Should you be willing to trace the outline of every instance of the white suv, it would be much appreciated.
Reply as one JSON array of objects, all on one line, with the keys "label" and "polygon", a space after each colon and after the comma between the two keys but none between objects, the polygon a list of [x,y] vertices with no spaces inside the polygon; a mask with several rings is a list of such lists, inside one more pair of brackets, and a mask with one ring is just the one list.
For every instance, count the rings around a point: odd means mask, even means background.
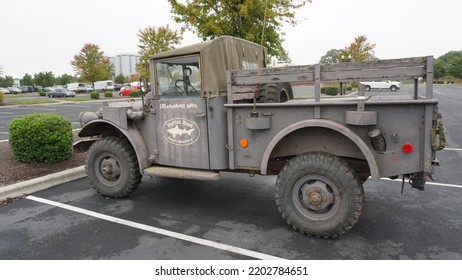
[{"label": "white suv", "polygon": [[365,89],[366,91],[370,91],[372,89],[389,89],[392,91],[396,91],[400,89],[401,88],[401,84],[400,82],[387,80],[388,81],[383,81],[375,82],[377,81],[367,82],[362,82],[360,83],[365,85]]}]

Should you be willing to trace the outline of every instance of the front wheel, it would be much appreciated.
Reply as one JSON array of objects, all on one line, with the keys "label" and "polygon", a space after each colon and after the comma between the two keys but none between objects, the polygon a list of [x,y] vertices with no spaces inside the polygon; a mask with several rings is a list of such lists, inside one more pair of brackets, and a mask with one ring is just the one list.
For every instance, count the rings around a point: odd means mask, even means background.
[{"label": "front wheel", "polygon": [[360,180],[355,171],[345,161],[338,157],[327,153],[317,152],[302,155],[295,157],[288,162],[281,171],[277,179],[275,189],[276,203],[280,212],[289,225],[300,232],[323,238],[337,237],[352,228],[361,215],[364,203],[364,191]]},{"label": "front wheel", "polygon": [[92,145],[88,151],[86,162],[86,171],[92,185],[96,190],[104,196],[115,198],[122,198],[127,196],[137,188],[141,181],[141,176],[136,155],[130,144],[126,140],[113,136],[102,138]]},{"label": "front wheel", "polygon": [[390,87],[390,89],[393,93],[394,92],[397,90],[397,86],[393,85]]}]

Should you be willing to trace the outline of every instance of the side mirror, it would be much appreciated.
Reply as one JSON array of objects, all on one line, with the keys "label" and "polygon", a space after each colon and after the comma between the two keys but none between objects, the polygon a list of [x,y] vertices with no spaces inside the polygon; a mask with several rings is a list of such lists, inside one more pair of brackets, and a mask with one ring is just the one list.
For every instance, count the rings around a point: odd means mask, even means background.
[{"label": "side mirror", "polygon": [[145,94],[148,92],[148,82],[146,77],[142,76],[141,78],[140,76],[140,85],[142,93]]}]

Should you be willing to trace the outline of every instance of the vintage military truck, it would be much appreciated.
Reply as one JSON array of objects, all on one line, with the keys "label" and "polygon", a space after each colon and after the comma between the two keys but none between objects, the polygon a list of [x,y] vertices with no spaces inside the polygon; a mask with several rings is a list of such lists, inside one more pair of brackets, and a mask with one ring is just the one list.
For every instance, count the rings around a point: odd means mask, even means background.
[{"label": "vintage military truck", "polygon": [[[121,198],[127,196],[137,188],[143,175],[205,180],[219,180],[221,171],[267,175],[276,175],[275,199],[282,216],[295,230],[315,236],[326,238],[341,235],[351,228],[358,220],[364,205],[363,183],[369,178],[376,180],[384,177],[409,179],[412,187],[423,190],[427,178],[436,164],[436,151],[445,144],[436,137],[443,131],[432,86],[433,57],[427,57],[277,68],[265,68],[265,57],[260,46],[240,39],[224,36],[217,39],[151,56],[149,60],[152,89],[147,93],[147,80],[142,78],[143,89],[146,93],[141,100],[104,104],[100,113],[85,112],[81,114],[82,129],[78,135],[89,138],[75,144],[76,150],[87,150],[86,170],[92,186],[104,196]],[[382,79],[414,80],[414,94],[366,96],[362,86],[356,95],[329,97],[321,95],[321,83],[344,83]],[[313,84],[315,93],[303,99],[288,97],[282,100],[259,102],[262,96],[287,83],[304,88],[303,84]],[[425,79],[425,91],[419,92],[418,79]]]}]

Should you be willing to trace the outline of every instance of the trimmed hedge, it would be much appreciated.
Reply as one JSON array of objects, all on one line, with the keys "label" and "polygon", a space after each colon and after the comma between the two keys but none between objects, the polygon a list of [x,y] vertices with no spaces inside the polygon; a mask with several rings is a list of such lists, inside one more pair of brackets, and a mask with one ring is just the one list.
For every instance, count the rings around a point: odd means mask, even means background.
[{"label": "trimmed hedge", "polygon": [[47,95],[45,91],[43,90],[39,90],[38,92],[39,96],[42,96],[43,97]]},{"label": "trimmed hedge", "polygon": [[113,92],[108,90],[109,91],[105,91],[104,94],[105,97],[113,97]]},{"label": "trimmed hedge", "polygon": [[45,163],[50,164],[71,158],[73,152],[72,147],[72,127],[71,123],[67,118],[53,114],[40,114],[36,113],[29,115],[25,115],[19,118],[15,118],[8,124],[9,130],[9,140],[10,146],[14,155],[19,161],[27,163]]},{"label": "trimmed hedge", "polygon": [[130,97],[137,97],[141,96],[142,93],[141,90],[132,90],[131,92],[130,90],[130,94],[129,92]]},{"label": "trimmed hedge", "polygon": [[90,94],[90,98],[93,99],[99,99],[99,93],[96,91],[91,91]]},{"label": "trimmed hedge", "polygon": [[337,86],[326,86],[321,88],[321,93],[328,95],[337,95],[339,92],[339,87]]},{"label": "trimmed hedge", "polygon": [[0,91],[0,105],[3,104],[4,98],[4,93]]}]

